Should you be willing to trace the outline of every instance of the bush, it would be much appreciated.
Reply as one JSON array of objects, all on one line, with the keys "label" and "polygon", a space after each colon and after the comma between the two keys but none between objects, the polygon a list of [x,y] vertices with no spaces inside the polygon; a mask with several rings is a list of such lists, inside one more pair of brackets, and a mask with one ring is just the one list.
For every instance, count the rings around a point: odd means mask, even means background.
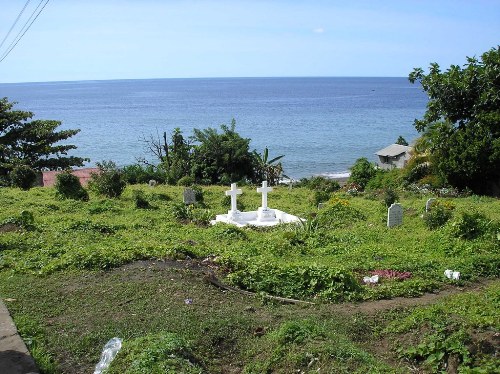
[{"label": "bush", "polygon": [[311,200],[313,205],[317,207],[320,203],[323,203],[329,200],[331,195],[330,193],[323,191],[314,191],[312,197],[309,199]]},{"label": "bush", "polygon": [[22,210],[19,216],[9,218],[0,223],[0,227],[2,225],[9,224],[13,224],[18,226],[26,230],[31,231],[35,229],[34,218],[32,211]]},{"label": "bush", "polygon": [[376,169],[367,159],[363,157],[364,158],[359,158],[351,168],[351,174],[349,178],[349,182],[355,183],[359,185],[363,190],[368,183],[376,174]]},{"label": "bush", "polygon": [[403,170],[395,168],[391,170],[384,170],[380,169],[376,171],[376,173],[373,178],[370,179],[365,188],[369,190],[381,189],[390,188],[396,188],[402,185],[402,176]]},{"label": "bush", "polygon": [[21,165],[16,167],[11,171],[10,175],[10,179],[13,186],[20,188],[24,190],[29,190],[34,184],[36,180],[37,176],[36,172],[30,167],[26,165]]},{"label": "bush", "polygon": [[394,190],[391,188],[387,188],[384,193],[384,202],[387,208],[388,207],[389,207],[399,199],[399,197],[395,190]]},{"label": "bush", "polygon": [[436,229],[445,225],[449,220],[452,216],[452,208],[446,206],[437,202],[432,205],[429,211],[425,213],[424,217],[424,221],[427,227],[432,230]]},{"label": "bush", "polygon": [[78,177],[68,172],[64,172],[57,175],[55,184],[56,194],[57,197],[63,199],[68,199],[66,198],[77,200],[88,201],[89,198],[88,193],[82,186]]},{"label": "bush", "polygon": [[462,215],[458,221],[453,223],[452,228],[452,235],[456,237],[461,239],[470,240],[475,239],[485,234],[488,230],[491,222],[487,218],[484,214],[477,212],[467,213],[469,212],[463,212]]},{"label": "bush", "polygon": [[151,207],[148,200],[147,200],[145,195],[143,191],[139,190],[135,190],[134,192],[133,190],[133,198],[135,203],[135,207],[139,209],[146,209],[151,208]]},{"label": "bush", "polygon": [[159,183],[165,183],[167,179],[166,172],[160,167],[149,165],[134,164],[132,165],[128,165],[122,168],[123,177],[127,184],[143,184],[147,183],[151,180],[155,180]]},{"label": "bush", "polygon": [[89,186],[99,194],[111,198],[115,198],[121,196],[126,186],[122,172],[116,168],[115,162],[109,161],[104,161],[101,163],[97,163],[100,172],[92,173],[90,183],[89,181]]},{"label": "bush", "polygon": [[194,178],[190,176],[184,176],[177,181],[177,185],[180,186],[188,187],[193,185],[195,182]]},{"label": "bush", "polygon": [[348,300],[357,298],[361,288],[352,274],[342,269],[336,269],[315,265],[302,265],[261,263],[253,262],[244,268],[229,274],[228,278],[235,284],[243,288],[259,292],[263,291],[269,294],[295,298],[307,298],[318,297],[327,300]]}]

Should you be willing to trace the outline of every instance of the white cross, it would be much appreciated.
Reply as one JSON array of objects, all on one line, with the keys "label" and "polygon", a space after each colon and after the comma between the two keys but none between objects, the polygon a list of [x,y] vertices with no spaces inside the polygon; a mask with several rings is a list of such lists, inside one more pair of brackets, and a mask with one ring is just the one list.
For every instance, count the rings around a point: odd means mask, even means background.
[{"label": "white cross", "polygon": [[268,210],[267,197],[268,192],[272,192],[273,190],[273,188],[267,186],[267,181],[263,181],[262,183],[262,187],[258,188],[257,187],[257,192],[260,193],[262,193],[262,209],[264,210]]},{"label": "white cross", "polygon": [[225,191],[225,195],[227,196],[231,196],[231,211],[237,211],[237,195],[242,194],[242,190],[241,189],[237,189],[236,184],[237,183],[232,183],[231,186],[231,190]]}]

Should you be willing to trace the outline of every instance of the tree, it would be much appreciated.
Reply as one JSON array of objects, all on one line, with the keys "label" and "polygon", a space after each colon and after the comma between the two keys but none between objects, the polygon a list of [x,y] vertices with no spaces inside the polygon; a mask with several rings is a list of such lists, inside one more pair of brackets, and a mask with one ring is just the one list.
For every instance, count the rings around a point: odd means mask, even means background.
[{"label": "tree", "polygon": [[425,139],[430,163],[447,182],[458,188],[468,187],[477,193],[500,193],[500,45],[481,55],[481,59],[469,58],[463,68],[453,65],[443,73],[437,63],[431,63],[429,74],[424,74],[423,69],[417,68],[408,76],[411,83],[419,81],[429,98],[427,110],[422,119],[415,121],[415,127]]},{"label": "tree", "polygon": [[408,146],[409,145],[405,138],[404,137],[400,135],[396,141],[395,145],[396,144],[406,146]]},{"label": "tree", "polygon": [[376,174],[376,170],[374,166],[367,159],[363,157],[364,158],[359,158],[351,168],[351,174],[349,178],[349,182],[357,183],[363,190],[367,184]]},{"label": "tree", "polygon": [[197,144],[193,145],[192,174],[198,182],[206,184],[226,184],[246,179],[253,180],[253,166],[254,158],[252,154],[249,150],[249,145],[250,139],[242,138],[235,130],[235,121],[233,118],[231,126],[223,125],[220,126],[222,133],[213,128],[208,128],[203,130],[195,129],[193,138]]},{"label": "tree", "polygon": [[36,120],[30,121],[34,114],[31,112],[12,109],[15,104],[5,97],[0,100],[0,178],[5,179],[16,166],[28,166],[36,171],[47,170],[57,170],[66,169],[73,166],[82,166],[88,159],[72,156],[67,156],[68,151],[76,148],[76,146],[59,144],[77,133],[81,130],[70,130],[54,131],[60,126],[62,122],[51,120]]},{"label": "tree", "polygon": [[266,180],[268,181],[270,185],[275,185],[279,183],[280,179],[284,176],[282,164],[278,161],[284,157],[284,155],[281,155],[269,160],[269,151],[266,146],[262,155],[258,153],[254,150],[253,152],[255,167],[254,175],[257,182],[260,182]]}]

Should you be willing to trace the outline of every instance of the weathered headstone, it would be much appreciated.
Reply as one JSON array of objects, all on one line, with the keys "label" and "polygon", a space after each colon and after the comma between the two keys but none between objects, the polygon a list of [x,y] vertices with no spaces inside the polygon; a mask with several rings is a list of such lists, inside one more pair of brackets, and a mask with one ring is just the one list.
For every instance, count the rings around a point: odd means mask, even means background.
[{"label": "weathered headstone", "polygon": [[403,220],[403,209],[401,205],[397,203],[396,203],[394,204],[393,204],[388,208],[387,225],[389,227],[397,226],[402,224]]},{"label": "weathered headstone", "polygon": [[194,204],[196,203],[196,199],[195,192],[193,189],[189,188],[185,188],[183,194],[183,200],[186,205]]},{"label": "weathered headstone", "polygon": [[149,187],[153,188],[154,187],[157,185],[157,181],[153,179],[150,179],[148,185],[149,183]]},{"label": "weathered headstone", "polygon": [[425,207],[425,211],[428,212],[429,212],[432,206],[436,201],[436,199],[434,198],[429,198],[426,203]]}]

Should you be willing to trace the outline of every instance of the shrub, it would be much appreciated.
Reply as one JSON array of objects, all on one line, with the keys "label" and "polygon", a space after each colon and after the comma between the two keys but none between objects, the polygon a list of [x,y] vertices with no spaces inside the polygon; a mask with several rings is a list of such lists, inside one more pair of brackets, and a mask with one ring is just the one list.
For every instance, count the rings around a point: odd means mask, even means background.
[{"label": "shrub", "polygon": [[55,184],[56,194],[57,197],[63,199],[68,199],[66,198],[77,200],[88,201],[89,198],[88,193],[82,186],[78,177],[68,172],[64,172],[57,175]]},{"label": "shrub", "polygon": [[452,208],[449,207],[438,202],[435,202],[432,206],[430,210],[424,214],[424,221],[427,227],[432,230],[436,229],[443,226],[452,216]]},{"label": "shrub", "polygon": [[376,171],[376,173],[373,178],[371,178],[365,187],[365,189],[371,190],[389,188],[395,188],[399,187],[402,183],[402,173],[403,173],[401,169],[395,168],[391,170],[384,170],[380,169]]},{"label": "shrub", "polygon": [[12,185],[16,187],[20,188],[24,190],[29,190],[34,184],[36,180],[37,176],[36,172],[30,167],[26,165],[21,165],[14,168],[9,175]]},{"label": "shrub", "polygon": [[357,183],[363,190],[370,180],[375,176],[376,172],[375,168],[367,159],[363,157],[364,158],[359,158],[351,168],[351,174],[349,178],[349,182]]},{"label": "shrub", "polygon": [[491,222],[487,218],[484,214],[477,212],[467,213],[469,212],[463,212],[459,220],[452,224],[452,235],[458,238],[467,240],[471,240],[479,237],[483,235],[487,232]]},{"label": "shrub", "polygon": [[179,202],[179,203],[174,204],[171,209],[172,214],[174,218],[180,221],[187,220],[189,219],[190,215],[189,211],[189,207],[184,204],[183,202]]},{"label": "shrub", "polygon": [[188,187],[193,185],[195,182],[194,178],[190,176],[184,176],[177,181],[177,185],[180,186]]},{"label": "shrub", "polygon": [[260,263],[252,262],[245,268],[234,272],[229,275],[229,279],[235,284],[244,288],[256,291],[261,291],[276,295],[287,297],[300,298],[318,297],[329,300],[348,300],[356,297],[361,288],[352,274],[342,269],[336,269],[315,265],[303,265]]},{"label": "shrub", "polygon": [[311,200],[313,205],[316,206],[317,206],[321,203],[328,201],[330,198],[330,193],[323,191],[314,191],[312,197],[309,199]]},{"label": "shrub", "polygon": [[327,193],[331,193],[336,191],[340,189],[340,185],[339,185],[338,181],[320,176],[315,176],[306,181],[306,185],[309,189],[317,191],[322,191]]},{"label": "shrub", "polygon": [[139,190],[135,190],[134,192],[133,190],[133,198],[135,203],[135,207],[139,209],[147,209],[151,207],[148,200],[147,200],[145,195],[143,191]]},{"label": "shrub", "polygon": [[111,198],[115,198],[121,196],[126,186],[122,172],[116,168],[115,162],[109,161],[104,161],[101,163],[97,163],[100,172],[92,173],[90,183],[89,181],[89,186],[99,194]]},{"label": "shrub", "polygon": [[148,165],[135,164],[131,165],[128,165],[122,168],[123,177],[127,184],[143,184],[147,183],[151,180],[155,180],[159,183],[165,183],[167,179],[167,175],[163,168],[152,165]]},{"label": "shrub", "polygon": [[391,188],[387,188],[384,193],[384,202],[387,208],[388,207],[389,207],[399,199],[399,197],[395,190],[394,190]]},{"label": "shrub", "polygon": [[22,210],[24,211],[21,211],[20,215],[15,217],[11,217],[1,222],[0,226],[7,224],[13,224],[18,226],[26,230],[31,231],[35,229],[34,220],[34,216],[32,212],[26,210]]}]

